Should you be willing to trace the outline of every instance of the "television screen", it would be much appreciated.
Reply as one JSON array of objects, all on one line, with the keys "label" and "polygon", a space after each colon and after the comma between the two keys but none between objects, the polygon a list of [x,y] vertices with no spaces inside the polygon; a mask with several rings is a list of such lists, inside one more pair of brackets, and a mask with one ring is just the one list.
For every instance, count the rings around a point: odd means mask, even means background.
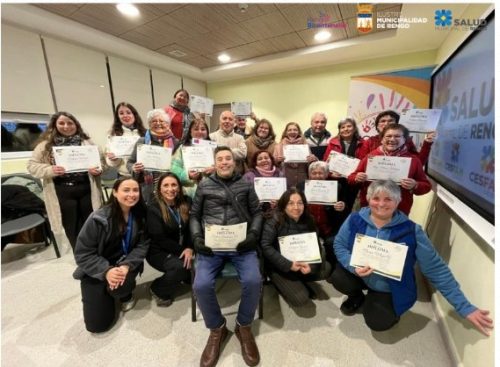
[{"label": "television screen", "polygon": [[437,138],[432,148],[427,168],[427,174],[490,222],[494,223],[495,148],[494,139],[495,129],[494,110],[495,89],[494,76],[494,13],[488,16],[486,26],[475,30],[451,56],[431,76],[431,108],[443,109],[437,131]]}]

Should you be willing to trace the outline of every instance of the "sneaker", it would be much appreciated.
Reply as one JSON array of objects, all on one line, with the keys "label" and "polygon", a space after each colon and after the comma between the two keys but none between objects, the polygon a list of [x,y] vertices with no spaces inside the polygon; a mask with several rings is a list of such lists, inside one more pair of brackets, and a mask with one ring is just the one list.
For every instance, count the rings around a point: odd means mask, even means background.
[{"label": "sneaker", "polygon": [[347,300],[344,301],[341,305],[340,309],[343,314],[349,316],[354,315],[356,312],[362,305],[364,301],[364,295],[362,294],[360,295],[352,296],[348,296]]},{"label": "sneaker", "polygon": [[170,298],[166,298],[166,299],[159,297],[150,287],[150,293],[155,301],[158,307],[169,307],[171,304],[172,306],[173,300]]},{"label": "sneaker", "polygon": [[137,300],[132,294],[132,296],[129,301],[122,302],[121,306],[121,310],[124,312],[127,312],[133,308],[134,308],[135,305],[137,301]]}]

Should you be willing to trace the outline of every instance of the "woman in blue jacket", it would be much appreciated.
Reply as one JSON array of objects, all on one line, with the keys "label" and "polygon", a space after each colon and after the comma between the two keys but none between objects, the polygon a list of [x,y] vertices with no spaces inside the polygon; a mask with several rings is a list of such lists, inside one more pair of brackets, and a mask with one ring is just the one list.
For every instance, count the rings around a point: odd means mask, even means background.
[{"label": "woman in blue jacket", "polygon": [[[340,292],[349,296],[342,304],[341,311],[346,315],[353,315],[364,302],[363,315],[368,328],[377,331],[388,330],[398,322],[401,315],[412,307],[417,298],[414,267],[417,262],[422,273],[447,300],[462,317],[466,318],[483,334],[488,335],[494,323],[488,316],[489,311],[479,309],[470,303],[462,292],[458,283],[420,226],[411,221],[407,216],[397,210],[401,197],[400,189],[397,184],[391,181],[375,181],[370,186],[367,193],[368,207],[363,208],[357,213],[351,214],[341,228],[335,239],[334,246],[335,253],[341,266],[337,266],[331,277],[333,286]],[[401,280],[397,281],[377,274],[368,266],[353,268],[350,263],[355,236],[359,233],[384,240],[405,244],[408,248]],[[367,289],[367,294],[362,293]]]}]

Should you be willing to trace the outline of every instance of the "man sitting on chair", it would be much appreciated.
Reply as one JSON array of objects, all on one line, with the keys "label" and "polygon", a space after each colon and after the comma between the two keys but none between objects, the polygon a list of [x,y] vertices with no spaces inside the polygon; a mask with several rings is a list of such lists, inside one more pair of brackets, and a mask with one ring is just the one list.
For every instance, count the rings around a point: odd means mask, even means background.
[{"label": "man sitting on chair", "polygon": [[[221,346],[229,333],[215,294],[215,278],[226,262],[230,260],[236,270],[242,287],[242,293],[236,321],[235,333],[241,344],[243,359],[248,366],[256,366],[261,358],[251,330],[251,326],[259,301],[262,283],[257,252],[262,223],[262,215],[259,205],[259,201],[252,184],[243,179],[241,175],[235,173],[235,160],[231,149],[221,145],[215,149],[215,172],[199,184],[191,207],[190,228],[197,256],[196,273],[193,288],[206,325],[211,331],[200,361],[200,367],[215,366],[218,360]],[[215,244],[210,244],[213,248],[206,246],[206,225],[222,225],[227,226],[243,223],[247,224],[246,238],[228,251],[220,251]]]}]

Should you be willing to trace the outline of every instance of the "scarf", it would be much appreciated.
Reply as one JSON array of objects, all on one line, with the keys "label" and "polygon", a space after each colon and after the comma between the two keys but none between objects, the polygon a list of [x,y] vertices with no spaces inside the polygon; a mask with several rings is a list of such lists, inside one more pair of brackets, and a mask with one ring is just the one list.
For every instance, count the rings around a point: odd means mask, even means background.
[{"label": "scarf", "polygon": [[304,133],[304,137],[310,139],[316,146],[320,146],[323,141],[323,140],[328,139],[332,136],[331,135],[329,131],[325,130],[321,133],[320,134],[316,134],[312,133],[312,128],[308,128]]},{"label": "scarf", "polygon": [[293,139],[287,138],[289,137],[284,137],[281,141],[282,145],[291,144],[306,144],[305,139],[301,136],[298,137]]},{"label": "scarf", "polygon": [[350,143],[348,143],[341,139],[340,140],[342,147],[342,153],[347,155],[350,157],[355,157],[355,154],[357,146],[357,139],[353,137],[353,138]]},{"label": "scarf", "polygon": [[182,112],[185,114],[189,114],[190,110],[188,106],[186,105],[181,105],[175,102],[177,101],[173,100],[172,101],[170,104],[173,108]]},{"label": "scarf", "polygon": [[392,152],[388,152],[384,150],[383,146],[380,146],[380,151],[386,156],[400,156],[408,152],[408,150],[405,144],[403,144],[402,147],[399,148]]},{"label": "scarf", "polygon": [[255,170],[259,173],[261,177],[274,177],[276,171],[276,167],[274,165],[273,168],[270,170],[266,170],[262,168],[256,167],[255,166]]},{"label": "scarf", "polygon": [[274,141],[271,136],[269,136],[266,138],[262,138],[256,135],[252,135],[250,138],[251,140],[255,145],[255,146],[261,150],[264,150],[268,148]]}]

